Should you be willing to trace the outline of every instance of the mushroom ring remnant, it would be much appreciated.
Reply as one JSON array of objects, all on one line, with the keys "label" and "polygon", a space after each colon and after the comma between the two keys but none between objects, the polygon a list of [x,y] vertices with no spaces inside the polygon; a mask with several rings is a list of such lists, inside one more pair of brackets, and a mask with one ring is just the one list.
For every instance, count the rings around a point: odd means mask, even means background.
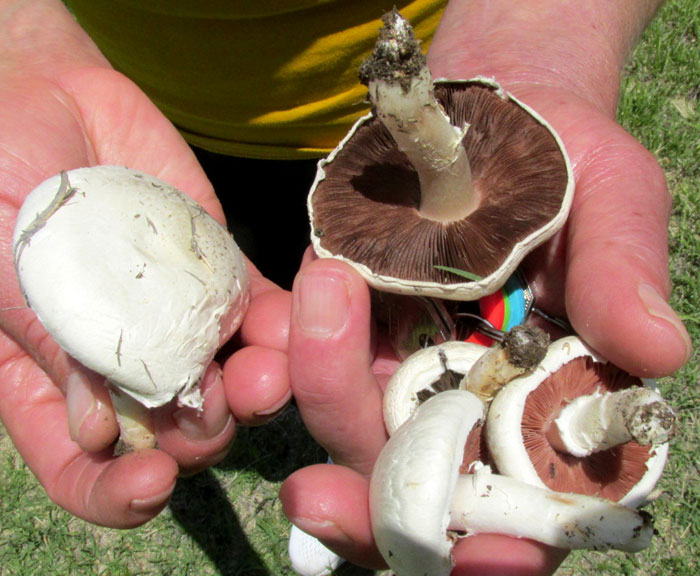
[{"label": "mushroom ring remnant", "polygon": [[198,383],[217,350],[239,327],[249,302],[249,281],[244,259],[229,232],[186,195],[166,183],[144,173],[117,166],[98,166],[69,171],[48,179],[28,195],[18,215],[14,237],[15,265],[24,297],[55,341],[75,359],[107,378],[118,415],[120,405],[136,402],[146,408],[158,407],[177,397],[182,404],[196,408],[203,405]]},{"label": "mushroom ring remnant", "polygon": [[642,506],[653,498],[655,486],[662,474],[668,453],[668,441],[675,428],[675,415],[659,394],[652,380],[635,378],[613,366],[590,349],[579,338],[571,336],[553,342],[540,365],[532,374],[514,379],[496,395],[490,407],[485,427],[489,452],[500,473],[552,490],[598,495],[634,507]]},{"label": "mushroom ring remnant", "polygon": [[561,548],[614,548],[630,551],[638,551],[648,546],[653,532],[649,516],[608,500],[585,495],[557,493],[490,472],[487,466],[469,474],[461,474],[464,447],[470,432],[483,417],[484,405],[475,395],[463,390],[448,390],[438,394],[423,403],[390,438],[377,459],[370,482],[370,516],[376,544],[384,559],[399,576],[446,576],[453,568],[451,552],[454,537],[483,533],[497,533],[532,539]]},{"label": "mushroom ring remnant", "polygon": [[[567,155],[557,133],[534,111],[500,88],[493,80],[482,78],[462,81],[442,80],[433,82],[408,23],[395,12],[388,16],[370,65],[362,68],[374,109],[371,114],[359,120],[329,157],[321,161],[308,200],[314,250],[320,257],[336,257],[352,264],[375,289],[397,293],[412,293],[452,300],[475,300],[502,287],[527,253],[552,236],[565,223],[573,196],[573,175]],[[474,280],[460,277],[445,268],[466,271]]]}]

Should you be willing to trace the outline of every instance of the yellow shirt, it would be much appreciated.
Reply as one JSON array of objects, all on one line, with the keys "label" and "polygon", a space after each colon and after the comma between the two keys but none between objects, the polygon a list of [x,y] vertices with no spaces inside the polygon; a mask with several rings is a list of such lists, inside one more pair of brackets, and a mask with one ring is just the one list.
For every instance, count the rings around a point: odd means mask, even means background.
[{"label": "yellow shirt", "polygon": [[112,64],[135,81],[194,145],[219,153],[258,158],[300,158],[324,155],[339,142],[354,121],[367,111],[366,90],[357,79],[358,67],[375,44],[383,13],[394,4],[411,23],[427,48],[447,0],[416,0],[385,4],[374,0],[114,0],[70,0],[66,3]]}]

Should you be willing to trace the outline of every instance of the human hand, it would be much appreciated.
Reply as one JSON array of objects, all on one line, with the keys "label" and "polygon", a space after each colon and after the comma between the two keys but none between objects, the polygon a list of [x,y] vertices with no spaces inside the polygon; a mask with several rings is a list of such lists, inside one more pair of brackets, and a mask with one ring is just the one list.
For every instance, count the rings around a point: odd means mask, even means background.
[{"label": "human hand", "polygon": [[[0,82],[0,123],[4,127],[0,139],[0,225],[1,253],[0,328],[0,417],[19,452],[55,503],[89,522],[116,527],[132,527],[151,519],[166,505],[178,474],[192,473],[220,462],[233,441],[236,421],[255,424],[269,420],[291,396],[287,379],[268,375],[280,365],[278,348],[285,346],[289,313],[289,296],[261,277],[251,266],[251,313],[236,336],[242,347],[229,360],[225,369],[212,362],[203,379],[204,409],[201,415],[174,402],[156,411],[154,421],[159,449],[113,457],[111,446],[119,432],[103,379],[73,361],[52,340],[22,300],[13,265],[12,236],[16,214],[25,196],[40,182],[62,170],[97,164],[123,165],[148,172],[187,192],[221,223],[225,220],[212,188],[185,141],[142,92],[123,76],[111,69],[60,2],[25,3],[7,4],[0,13],[0,50],[5,56]],[[262,330],[256,323],[269,312],[280,322],[267,322]],[[236,364],[258,379],[250,380],[236,373]],[[270,366],[262,377],[257,365]],[[41,57],[49,52],[54,57],[48,63]],[[33,35],[34,25],[42,32]]]},{"label": "human hand", "polygon": [[[436,40],[430,55],[431,68],[436,77],[464,78],[493,72],[499,82],[546,118],[560,134],[573,163],[577,187],[568,227],[530,257],[523,265],[540,307],[554,316],[568,316],[579,335],[613,363],[637,375],[651,377],[671,374],[685,362],[691,348],[686,330],[666,302],[669,294],[666,233],[670,201],[661,170],[649,153],[613,121],[617,86],[600,82],[584,85],[580,77],[568,84],[562,77],[553,78],[550,71],[560,72],[564,64],[532,57],[527,67],[508,66],[517,42],[504,42],[499,65],[484,69],[470,61],[470,50],[448,50]],[[362,565],[378,566],[382,564],[373,543],[368,514],[368,473],[385,440],[379,408],[383,386],[396,365],[381,338],[370,328],[368,297],[356,275],[341,263],[318,261],[302,269],[295,288],[289,351],[292,386],[307,427],[340,466],[321,465],[300,470],[287,480],[281,492],[285,512],[296,525],[322,540],[345,558]],[[462,539],[455,548],[456,574],[552,574],[565,554],[534,543],[489,535]],[[337,330],[309,330],[304,318],[334,319]],[[471,38],[453,15],[451,21],[462,37]],[[308,317],[304,302],[313,305]],[[476,49],[472,55],[489,53]]]},{"label": "human hand", "polygon": [[[307,262],[295,280],[289,340],[289,368],[295,397],[306,426],[332,457],[334,465],[323,464],[305,468],[292,474],[283,485],[280,494],[285,513],[292,522],[306,532],[317,537],[342,557],[359,565],[375,568],[385,565],[373,541],[368,509],[369,479],[373,465],[387,438],[381,412],[383,391],[398,362],[386,337],[371,322],[369,289],[360,276],[345,263],[330,258]],[[455,574],[466,574],[475,569],[480,574],[502,574],[504,569],[511,568],[510,574],[551,574],[564,556],[563,552],[529,541],[488,534],[462,539],[454,548]],[[507,546],[508,556],[501,553]]]}]

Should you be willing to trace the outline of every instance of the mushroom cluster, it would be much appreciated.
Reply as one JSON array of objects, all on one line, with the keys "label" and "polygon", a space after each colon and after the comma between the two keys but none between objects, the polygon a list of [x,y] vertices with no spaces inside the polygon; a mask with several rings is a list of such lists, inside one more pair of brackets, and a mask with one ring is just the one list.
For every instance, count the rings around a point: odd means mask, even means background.
[{"label": "mushroom cluster", "polygon": [[452,568],[451,545],[457,538],[487,532],[532,539],[561,548],[617,549],[633,553],[649,546],[653,531],[650,514],[636,509],[657,497],[655,488],[663,470],[676,418],[651,381],[634,378],[605,361],[573,335],[546,345],[543,356],[540,338],[526,339],[528,353],[539,357],[535,365],[520,367],[507,339],[490,349],[470,342],[447,342],[418,351],[401,364],[386,386],[383,415],[390,438],[375,464],[370,486],[370,513],[377,546],[391,568],[401,575],[448,574]]},{"label": "mushroom cluster", "polygon": [[247,308],[249,297],[248,275],[244,258],[229,232],[188,196],[164,182],[142,172],[115,166],[98,166],[67,171],[44,181],[27,196],[18,214],[14,236],[14,261],[24,299],[57,343],[76,360],[106,378],[121,431],[119,450],[135,450],[156,445],[148,410],[166,404],[176,397],[181,404],[199,409],[203,402],[198,383],[220,346],[238,329]]},{"label": "mushroom cluster", "polygon": [[[321,162],[307,201],[316,255],[344,260],[358,270],[373,289],[375,313],[387,326],[401,364],[384,390],[384,420],[390,438],[376,462],[370,485],[370,513],[375,540],[387,564],[400,575],[448,574],[452,570],[451,547],[455,539],[486,531],[529,539],[564,548],[618,549],[633,552],[647,547],[654,532],[650,515],[636,509],[654,498],[656,485],[664,466],[675,416],[651,382],[632,377],[607,363],[574,335],[551,343],[543,331],[522,325],[533,308],[532,295],[516,270],[525,256],[559,230],[567,218],[573,195],[572,169],[559,137],[545,120],[490,79],[433,80],[409,23],[395,10],[387,14],[372,56],[361,66],[360,79],[367,85],[373,112],[359,120],[335,150]],[[462,338],[453,312],[461,306],[478,302],[475,313],[497,325],[483,336]],[[567,323],[539,313],[565,330]]]}]

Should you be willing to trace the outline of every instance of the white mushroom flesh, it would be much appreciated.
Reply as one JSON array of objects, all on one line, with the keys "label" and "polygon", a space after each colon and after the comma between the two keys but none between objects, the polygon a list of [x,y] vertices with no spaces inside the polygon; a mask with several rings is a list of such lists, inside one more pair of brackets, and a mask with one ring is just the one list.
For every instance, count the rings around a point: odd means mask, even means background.
[{"label": "white mushroom flesh", "polygon": [[148,408],[164,405],[176,396],[187,406],[200,407],[203,401],[197,384],[221,344],[239,327],[249,299],[248,277],[244,259],[229,233],[190,198],[166,183],[143,173],[112,165],[74,170],[44,181],[27,198],[18,215],[14,238],[16,270],[27,302],[59,345],[85,366],[105,376],[109,382]]},{"label": "white mushroom flesh", "polygon": [[457,483],[457,470],[463,458],[464,447],[471,428],[481,420],[484,410],[483,403],[471,393],[455,390],[442,392],[422,405],[389,439],[376,462],[370,482],[370,512],[373,532],[378,549],[391,568],[401,576],[448,575],[452,567],[451,553],[452,543],[447,536],[450,502]]},{"label": "white mushroom flesh", "polygon": [[655,390],[646,387],[620,390],[616,392],[600,393],[575,399],[561,410],[550,430],[549,440],[555,448],[578,457],[582,457],[632,441],[645,445],[656,445],[668,442],[675,427],[675,417],[670,408]]},{"label": "white mushroom flesh", "polygon": [[470,534],[487,533],[498,533],[520,538],[526,538],[564,549],[593,549],[597,550],[616,549],[628,552],[636,552],[649,547],[653,533],[653,527],[650,516],[622,505],[613,503],[605,499],[577,494],[563,494],[532,486],[509,477],[493,474],[488,467],[483,467],[472,474],[460,475],[451,509],[450,529]]}]

